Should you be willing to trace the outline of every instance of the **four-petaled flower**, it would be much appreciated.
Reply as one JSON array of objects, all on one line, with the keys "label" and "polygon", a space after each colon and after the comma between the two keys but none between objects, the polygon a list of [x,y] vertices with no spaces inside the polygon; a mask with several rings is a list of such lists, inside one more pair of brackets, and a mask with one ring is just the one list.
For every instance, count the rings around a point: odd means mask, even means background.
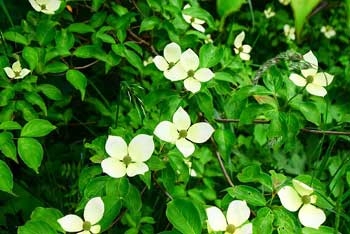
[{"label": "four-petaled flower", "polygon": [[191,92],[195,93],[199,91],[201,87],[201,82],[206,82],[210,80],[214,77],[214,73],[210,69],[206,68],[199,68],[199,59],[196,53],[192,49],[188,49],[180,55],[180,60],[173,68],[169,70],[167,78],[173,81],[184,80],[184,87]]},{"label": "four-petaled flower", "polygon": [[278,195],[283,206],[288,210],[294,212],[300,208],[298,215],[300,221],[303,226],[309,227],[318,229],[321,224],[325,222],[326,218],[325,213],[320,209],[311,204],[316,203],[317,197],[316,195],[312,195],[314,191],[311,187],[297,180],[293,179],[292,182],[293,186],[284,186],[278,191]]},{"label": "four-petaled flower", "polygon": [[171,69],[179,62],[181,54],[181,50],[180,46],[177,43],[173,42],[165,46],[163,54],[164,54],[164,57],[158,55],[153,58],[153,61],[156,67],[161,71],[163,71],[164,76],[168,79],[170,79],[169,75],[169,70]]},{"label": "four-petaled flower", "polygon": [[226,215],[226,217],[220,209],[214,206],[206,209],[206,213],[208,218],[208,229],[215,231],[225,231],[225,234],[252,234],[252,223],[246,222],[249,218],[250,214],[250,210],[245,201],[237,200],[233,200],[229,205]]},{"label": "four-petaled flower", "polygon": [[252,48],[250,45],[244,45],[242,44],[245,37],[245,33],[243,30],[241,33],[237,35],[234,41],[234,50],[236,54],[240,54],[239,55],[242,60],[250,60],[250,55],[249,53],[251,52]]},{"label": "four-petaled flower", "polygon": [[[205,23],[205,21],[191,16],[190,15],[182,14],[182,15],[184,19],[187,23],[191,24],[192,27],[197,30],[203,33],[205,32],[205,28],[201,25]],[[184,9],[190,8],[191,7],[190,4],[186,4],[184,7]]]},{"label": "four-petaled flower", "polygon": [[21,61],[17,61],[13,63],[12,68],[9,67],[5,67],[4,70],[9,78],[14,79],[21,79],[23,78],[31,72],[29,69],[24,68],[22,69],[20,62]]},{"label": "four-petaled flower", "polygon": [[264,10],[264,14],[267,19],[268,19],[275,16],[276,13],[273,11],[271,7],[268,7],[268,8]]},{"label": "four-petaled flower", "polygon": [[279,0],[280,3],[284,5],[286,5],[290,4],[291,0]]},{"label": "four-petaled flower", "polygon": [[332,26],[326,25],[328,26],[322,26],[320,31],[324,34],[325,37],[329,39],[335,36],[336,34],[336,32]]},{"label": "four-petaled flower", "polygon": [[302,69],[301,72],[303,76],[293,73],[289,76],[289,79],[296,85],[301,87],[305,87],[306,85],[306,89],[310,94],[323,97],[328,93],[324,87],[330,84],[333,80],[334,76],[329,74],[325,72],[317,72],[318,70],[318,63],[317,59],[312,52],[313,51],[310,51],[304,55],[303,56],[304,60],[309,63],[311,67],[307,69]]},{"label": "four-petaled flower", "polygon": [[154,130],[154,134],[162,140],[170,143],[175,144],[179,151],[186,157],[190,156],[195,150],[195,145],[191,142],[198,143],[203,143],[208,140],[214,131],[213,127],[208,123],[204,122],[196,123],[191,126],[191,121],[189,116],[185,110],[180,106],[173,116],[173,122],[167,121],[163,121],[158,124]]},{"label": "four-petaled flower", "polygon": [[284,32],[284,34],[287,38],[287,39],[291,40],[295,40],[295,27],[291,27],[290,25],[286,24],[285,24],[283,28]]},{"label": "four-petaled flower", "polygon": [[58,10],[60,6],[61,2],[60,0],[29,0],[29,1],[32,6],[36,11],[41,12],[45,14],[54,14],[56,10]]},{"label": "four-petaled flower", "polygon": [[104,204],[101,197],[96,197],[89,200],[86,205],[84,209],[84,221],[79,216],[72,214],[67,215],[57,220],[57,221],[65,231],[70,232],[80,232],[77,234],[92,234],[90,233],[96,234],[101,232],[101,226],[97,224],[102,218],[104,213]]},{"label": "four-petaled flower", "polygon": [[106,152],[111,156],[107,158],[101,162],[101,166],[104,172],[110,176],[116,178],[121,178],[127,174],[130,178],[136,175],[143,174],[149,170],[148,166],[144,162],[148,160],[152,155],[154,150],[154,146],[153,137],[145,134],[139,134],[132,139],[128,146],[124,139],[118,136],[113,136],[109,135],[105,147]]}]

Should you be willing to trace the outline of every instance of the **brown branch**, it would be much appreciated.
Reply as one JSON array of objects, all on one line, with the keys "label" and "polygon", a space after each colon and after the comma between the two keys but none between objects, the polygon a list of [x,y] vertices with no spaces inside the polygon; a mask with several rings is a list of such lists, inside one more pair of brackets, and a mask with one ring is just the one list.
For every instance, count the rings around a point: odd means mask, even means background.
[{"label": "brown branch", "polygon": [[82,70],[89,67],[94,65],[95,64],[99,62],[99,60],[96,60],[92,62],[83,66],[73,67],[73,69],[78,70]]},{"label": "brown branch", "polygon": [[[350,136],[350,132],[342,131],[323,130],[314,129],[308,128],[301,128],[300,130],[304,132],[312,133],[316,134],[335,135],[345,135]],[[222,123],[238,123],[241,121],[238,119],[228,119],[216,118],[215,121]],[[270,120],[262,119],[256,119],[251,123],[258,124],[267,124],[271,122]]]},{"label": "brown branch", "polygon": [[146,41],[133,32],[133,31],[129,29],[127,30],[129,34],[141,44],[143,44],[150,48],[151,52],[155,55],[158,55],[157,51],[155,49],[152,44]]}]

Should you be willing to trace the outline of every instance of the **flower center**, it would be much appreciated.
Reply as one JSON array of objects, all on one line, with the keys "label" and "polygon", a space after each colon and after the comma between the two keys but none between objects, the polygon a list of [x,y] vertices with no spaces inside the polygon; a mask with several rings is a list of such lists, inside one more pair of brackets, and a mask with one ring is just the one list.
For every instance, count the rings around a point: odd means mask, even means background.
[{"label": "flower center", "polygon": [[242,46],[238,48],[239,53],[242,53],[243,51],[243,47]]},{"label": "flower center", "polygon": [[312,83],[314,79],[314,77],[310,75],[306,77],[307,84],[308,83]]},{"label": "flower center", "polygon": [[309,204],[311,201],[311,199],[309,195],[304,195],[303,197],[302,195],[302,199],[301,197],[303,204]]},{"label": "flower center", "polygon": [[86,231],[90,231],[91,227],[91,223],[87,221],[86,220],[83,224],[83,230]]},{"label": "flower center", "polygon": [[195,73],[193,70],[189,70],[187,74],[188,74],[188,77],[193,77]]},{"label": "flower center", "polygon": [[123,160],[122,160],[125,165],[128,166],[132,161],[131,157],[128,155],[124,157]]},{"label": "flower center", "polygon": [[174,62],[170,62],[169,65],[169,66],[168,70],[172,68],[173,66],[174,68],[175,63]]},{"label": "flower center", "polygon": [[19,77],[21,72],[22,71],[12,71],[15,73],[15,77]]},{"label": "flower center", "polygon": [[193,17],[191,17],[190,22],[193,23],[195,22],[195,18]]},{"label": "flower center", "polygon": [[226,229],[226,232],[233,234],[235,232],[236,228],[234,225],[230,224],[229,224]]},{"label": "flower center", "polygon": [[186,138],[187,136],[187,130],[180,130],[179,133],[179,138]]},{"label": "flower center", "polygon": [[41,10],[46,10],[46,6],[47,5],[44,4],[40,5]]}]

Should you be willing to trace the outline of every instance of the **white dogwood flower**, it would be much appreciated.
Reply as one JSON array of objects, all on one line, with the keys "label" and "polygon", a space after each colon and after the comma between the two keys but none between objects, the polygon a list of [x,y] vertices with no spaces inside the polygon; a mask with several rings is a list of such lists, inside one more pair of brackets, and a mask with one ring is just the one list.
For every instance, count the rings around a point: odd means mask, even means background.
[{"label": "white dogwood flower", "polygon": [[210,80],[214,77],[214,73],[210,69],[206,68],[199,68],[199,59],[196,53],[192,49],[188,49],[181,54],[180,60],[168,73],[168,78],[172,81],[184,80],[184,87],[191,92],[195,93],[199,91],[201,87],[201,82],[206,82]]},{"label": "white dogwood flower", "polygon": [[252,234],[253,230],[252,223],[248,222],[247,221],[250,215],[250,210],[245,201],[237,200],[233,200],[229,205],[226,215],[226,217],[220,209],[214,206],[206,209],[206,213],[208,218],[208,229],[215,231],[223,231],[227,234]]},{"label": "white dogwood flower", "polygon": [[251,52],[252,48],[250,45],[244,45],[242,44],[245,37],[245,33],[243,30],[241,33],[237,35],[234,41],[234,47],[235,54],[238,54],[242,60],[250,60],[250,55],[249,53]]},{"label": "white dogwood flower", "polygon": [[276,13],[273,11],[271,7],[268,7],[268,8],[264,10],[264,14],[267,19],[274,17]]},{"label": "white dogwood flower", "polygon": [[328,26],[323,26],[321,27],[321,31],[324,35],[325,37],[329,39],[335,36],[336,34],[336,32],[332,26],[326,25]]},{"label": "white dogwood flower", "polygon": [[284,5],[286,5],[290,4],[291,0],[279,0],[280,3]]},{"label": "white dogwood flower", "polygon": [[32,6],[36,11],[41,12],[45,14],[53,14],[59,9],[61,2],[60,0],[29,0],[29,1]]},{"label": "white dogwood flower", "polygon": [[[205,28],[201,25],[205,23],[205,21],[191,16],[190,15],[182,14],[182,15],[184,19],[187,23],[191,24],[192,27],[198,31],[202,32],[203,33],[205,32]],[[190,8],[191,7],[190,4],[186,4],[184,7],[184,9]]]},{"label": "white dogwood flower", "polygon": [[163,121],[158,124],[154,130],[154,134],[162,140],[170,143],[175,144],[179,151],[186,157],[190,156],[195,150],[195,145],[191,142],[198,143],[203,143],[208,140],[214,131],[214,129],[209,123],[203,122],[196,123],[191,126],[191,121],[189,116],[185,110],[180,106],[173,116],[173,122],[167,121]]},{"label": "white dogwood flower", "polygon": [[22,69],[20,62],[21,61],[17,61],[13,63],[12,67],[5,67],[4,70],[8,77],[12,79],[21,79],[28,75],[31,71],[28,69],[24,68]]},{"label": "white dogwood flower", "polygon": [[105,149],[107,153],[110,157],[106,158],[101,162],[101,166],[104,172],[110,176],[116,178],[121,178],[127,174],[130,178],[136,175],[143,174],[149,170],[148,166],[144,162],[148,160],[152,155],[154,150],[154,146],[153,137],[145,134],[139,134],[132,139],[128,146],[124,139],[118,136],[113,136],[109,135],[105,145]]},{"label": "white dogwood flower", "polygon": [[179,62],[181,54],[181,50],[180,46],[177,43],[173,42],[165,46],[163,54],[164,54],[164,57],[158,55],[153,58],[153,61],[155,65],[159,70],[164,72],[164,76],[169,79],[170,79],[168,74],[170,69],[172,68]]},{"label": "white dogwood flower", "polygon": [[295,27],[291,27],[290,25],[286,24],[285,24],[283,28],[284,32],[284,34],[287,38],[287,39],[291,40],[295,40]]},{"label": "white dogwood flower", "polygon": [[293,179],[292,182],[293,186],[284,186],[278,191],[278,195],[283,206],[288,210],[294,212],[300,208],[298,215],[300,221],[303,226],[309,227],[318,229],[321,224],[325,222],[326,216],[324,212],[320,209],[311,204],[316,204],[317,196],[313,194],[314,190],[307,185],[297,180]]},{"label": "white dogwood flower", "polygon": [[324,87],[329,85],[333,80],[334,76],[329,74],[325,72],[319,72],[318,74],[318,63],[317,59],[314,54],[310,51],[304,55],[303,56],[304,60],[310,64],[311,68],[301,70],[302,76],[298,74],[292,73],[289,77],[290,80],[296,85],[301,87],[305,87],[306,85],[306,89],[310,94],[323,97],[328,93]]},{"label": "white dogwood flower", "polygon": [[84,220],[78,216],[74,214],[70,214],[63,217],[57,220],[57,221],[66,232],[80,232],[77,234],[91,234],[91,233],[95,234],[100,233],[101,227],[98,223],[102,219],[104,212],[104,204],[101,197],[96,197],[89,200],[86,205],[84,209],[84,215],[83,213]]}]

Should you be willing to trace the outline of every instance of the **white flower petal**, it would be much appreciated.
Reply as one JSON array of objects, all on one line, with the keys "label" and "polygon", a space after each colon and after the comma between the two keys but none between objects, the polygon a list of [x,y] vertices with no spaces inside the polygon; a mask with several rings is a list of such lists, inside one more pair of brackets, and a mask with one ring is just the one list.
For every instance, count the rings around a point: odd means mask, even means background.
[{"label": "white flower petal", "polygon": [[187,23],[191,24],[191,22],[192,16],[184,14],[182,14],[182,15],[184,19]]},{"label": "white flower petal", "polygon": [[306,86],[307,93],[308,92],[313,95],[323,97],[327,94],[327,92],[325,88],[321,86],[311,83]]},{"label": "white flower petal", "polygon": [[146,161],[150,158],[154,151],[154,146],[153,137],[149,135],[143,134],[139,134],[133,138],[129,144],[128,149],[129,155],[131,158],[133,162],[142,162]]},{"label": "white flower petal", "polygon": [[15,72],[20,72],[22,69],[21,65],[19,61],[15,61],[17,62],[14,62],[12,66],[12,70]]},{"label": "white flower petal", "polygon": [[184,138],[182,138],[176,141],[176,146],[181,153],[182,153],[184,157],[188,157],[193,154],[194,150],[195,152],[195,147],[193,143],[189,141]]},{"label": "white flower petal", "polygon": [[248,206],[247,205],[246,201],[237,200],[233,200],[229,205],[227,212],[227,220],[228,224],[231,224],[237,227],[241,226],[243,223],[247,221],[250,215],[250,210]]},{"label": "white flower petal", "polygon": [[185,71],[187,72],[192,70],[193,71],[197,70],[197,69],[199,66],[199,59],[196,53],[191,49],[187,49],[186,51],[182,53],[180,60],[180,62]]},{"label": "white flower petal", "polygon": [[252,49],[253,48],[249,45],[242,45],[243,51],[241,52],[246,53],[250,53]]},{"label": "white flower petal", "polygon": [[129,177],[132,177],[136,175],[143,174],[149,170],[148,166],[144,163],[142,162],[138,162],[136,163],[130,163],[127,168],[127,170],[126,172]]},{"label": "white flower petal", "polygon": [[242,43],[245,37],[245,33],[243,30],[241,33],[237,35],[234,41],[234,45],[236,48],[240,48],[242,45]]},{"label": "white flower petal", "polygon": [[234,48],[234,50],[235,54],[239,54],[241,52],[236,48]]},{"label": "white flower petal", "polygon": [[190,117],[186,111],[181,107],[180,106],[174,114],[173,117],[173,122],[178,130],[186,130],[190,127],[191,123]]},{"label": "white flower petal", "polygon": [[94,197],[88,201],[84,209],[84,220],[90,222],[91,225],[93,225],[97,223],[102,219],[104,212],[104,204],[102,199],[100,198],[102,197]]},{"label": "white flower petal", "polygon": [[173,42],[169,44],[164,48],[164,56],[166,60],[170,63],[170,62],[177,63],[175,62],[179,61],[181,54],[181,48],[177,43]]},{"label": "white flower petal", "polygon": [[196,23],[196,21],[199,21],[199,19],[195,19],[195,22],[194,21],[191,25],[193,28],[200,32],[204,33],[205,32],[205,28],[201,25],[202,24]]},{"label": "white flower petal", "polygon": [[8,77],[12,79],[15,78],[16,75],[12,69],[13,68],[7,67],[5,67],[4,70]]},{"label": "white flower petal", "polygon": [[154,131],[154,134],[159,138],[164,141],[171,143],[175,143],[179,136],[176,125],[173,123],[169,121],[161,121],[156,127]]},{"label": "white flower petal", "polygon": [[41,11],[41,7],[39,6],[35,0],[29,0],[30,3],[35,10],[39,12]]},{"label": "white flower petal", "polygon": [[315,76],[318,70],[314,68],[310,68],[308,69],[302,69],[301,72],[302,74],[305,78],[309,76]]},{"label": "white flower petal", "polygon": [[91,232],[89,231],[84,231],[77,233],[78,234],[91,234]]},{"label": "white flower petal", "polygon": [[302,203],[301,197],[300,197],[293,187],[289,186],[285,186],[278,191],[278,195],[283,206],[284,207],[288,210],[293,212],[298,210]]},{"label": "white flower petal", "polygon": [[196,143],[203,143],[209,139],[215,130],[214,129],[209,123],[204,122],[201,122],[194,124],[188,129],[187,136],[186,138]]},{"label": "white flower petal", "polygon": [[226,219],[224,215],[220,209],[216,207],[211,207],[206,209],[206,213],[208,218],[208,224],[213,231],[225,231],[227,227],[227,224]]},{"label": "white flower petal", "polygon": [[61,2],[62,1],[56,0],[49,0],[51,1],[47,1],[46,8],[50,11],[54,12],[59,9]]},{"label": "white flower petal", "polygon": [[299,75],[294,73],[290,74],[289,78],[294,84],[298,86],[303,87],[307,84],[306,79]]},{"label": "white flower petal", "polygon": [[101,226],[99,225],[95,225],[91,227],[90,230],[93,234],[97,234],[100,233],[101,229]]},{"label": "white flower petal", "polygon": [[329,74],[325,72],[319,72],[321,73],[317,73],[314,77],[313,83],[317,85],[324,86],[328,86],[333,80],[334,76]]},{"label": "white flower petal", "polygon": [[153,59],[153,61],[156,67],[161,71],[166,71],[169,67],[169,65],[167,61],[161,56],[155,56]]},{"label": "white flower petal", "polygon": [[199,69],[195,72],[194,77],[195,78],[200,81],[202,82],[206,82],[210,80],[214,77],[214,74],[210,69],[206,68],[201,68]]},{"label": "white flower petal", "polygon": [[126,165],[118,159],[110,157],[105,159],[101,162],[101,166],[103,170],[103,172],[114,178],[120,178],[126,175]]},{"label": "white flower petal", "polygon": [[245,52],[240,52],[239,55],[242,60],[246,61],[250,60],[250,54],[244,53]]},{"label": "white flower petal", "polygon": [[318,68],[318,61],[314,54],[313,54],[311,50],[310,51],[303,55],[304,60],[311,64],[313,68],[317,70]]},{"label": "white flower petal", "polygon": [[241,227],[235,230],[234,234],[252,234],[253,232],[253,227],[252,223],[248,223],[246,224],[245,224]]},{"label": "white flower petal", "polygon": [[184,85],[185,89],[193,93],[195,93],[199,91],[201,87],[200,81],[198,81],[198,80],[191,77],[189,78],[188,78],[184,81]]},{"label": "white flower petal", "polygon": [[28,75],[31,71],[28,69],[25,68],[21,70],[20,74],[20,78],[23,78]]},{"label": "white flower petal", "polygon": [[70,232],[77,232],[83,230],[83,221],[79,216],[71,214],[69,214],[57,220],[57,221],[65,231]]},{"label": "white flower petal", "polygon": [[178,63],[170,69],[165,71],[164,72],[164,76],[168,79],[172,81],[177,81],[185,79],[188,75],[183,66],[179,63]]},{"label": "white flower petal", "polygon": [[314,191],[315,190],[311,187],[299,181],[300,180],[293,179],[292,182],[294,189],[301,195],[299,196],[311,195]]},{"label": "white flower petal", "polygon": [[127,147],[127,145],[123,138],[116,136],[109,135],[108,137],[105,145],[105,149],[108,155],[114,158],[121,160],[128,154]]},{"label": "white flower petal", "polygon": [[308,204],[302,206],[298,214],[299,219],[302,225],[304,226],[318,229],[321,224],[325,222],[326,218],[324,211],[312,205]]}]

